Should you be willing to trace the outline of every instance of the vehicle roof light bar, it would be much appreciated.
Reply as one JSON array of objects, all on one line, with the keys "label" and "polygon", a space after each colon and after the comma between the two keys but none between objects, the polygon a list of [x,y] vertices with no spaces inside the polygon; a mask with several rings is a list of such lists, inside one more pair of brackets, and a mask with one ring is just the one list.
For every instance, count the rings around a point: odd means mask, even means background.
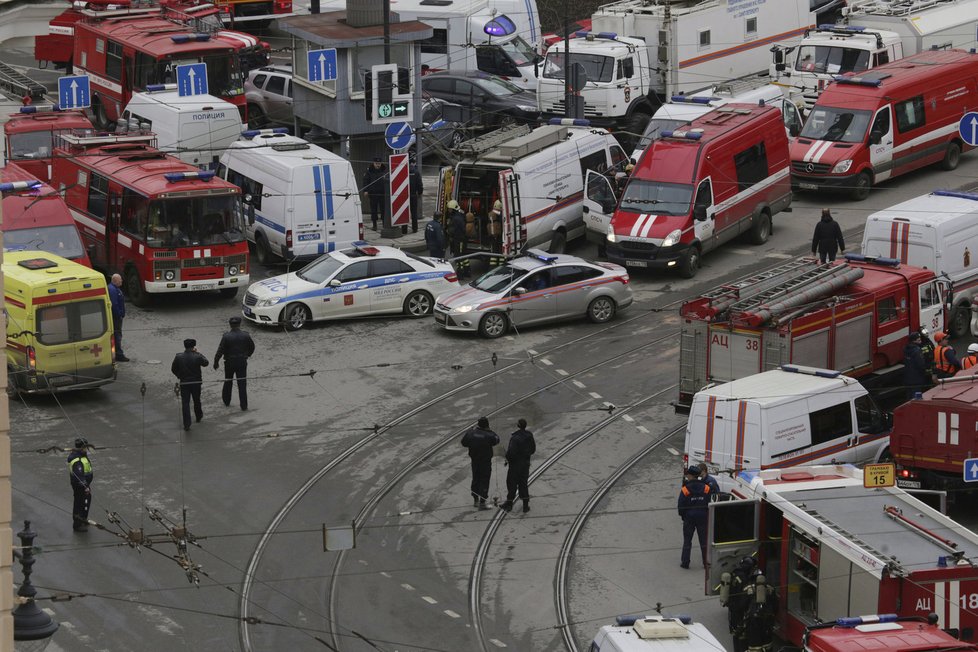
[{"label": "vehicle roof light bar", "polygon": [[289,130],[285,127],[279,127],[279,128],[247,130],[242,132],[241,136],[245,138],[252,138],[263,135],[282,134],[287,134]]},{"label": "vehicle roof light bar", "polygon": [[149,93],[156,92],[166,91],[177,90],[177,84],[173,83],[167,84],[150,84],[146,86],[145,91]]},{"label": "vehicle roof light bar", "polygon": [[537,249],[530,249],[525,252],[528,257],[536,259],[549,264],[557,261],[557,256]]},{"label": "vehicle roof light bar", "polygon": [[706,96],[700,96],[696,97],[680,94],[671,96],[670,101],[676,103],[685,103],[708,104],[713,101],[717,101],[722,99],[718,97]]},{"label": "vehicle roof light bar", "polygon": [[978,201],[978,194],[972,193],[961,192],[941,190],[937,190],[930,194],[937,196],[951,197],[964,199]]},{"label": "vehicle roof light bar", "polygon": [[553,125],[574,126],[587,127],[591,126],[590,120],[584,119],[558,118],[555,117],[550,119],[548,124]]},{"label": "vehicle roof light bar", "polygon": [[45,105],[32,105],[20,107],[19,112],[23,114],[30,114],[52,112],[61,112],[62,110],[60,106],[56,104]]},{"label": "vehicle roof light bar", "polygon": [[882,79],[869,79],[857,76],[837,75],[833,79],[838,83],[867,86],[878,87],[882,84]]},{"label": "vehicle roof light bar", "polygon": [[173,42],[179,44],[187,43],[193,41],[201,42],[210,40],[211,35],[206,33],[194,33],[190,34],[181,34],[173,35],[170,37]]},{"label": "vehicle roof light bar", "polygon": [[900,264],[900,260],[894,258],[877,256],[869,256],[853,253],[845,253],[845,260],[853,262],[863,262],[892,267],[897,268]]},{"label": "vehicle roof light bar", "polygon": [[216,173],[215,171],[211,171],[199,170],[200,171],[186,172],[169,172],[164,174],[164,176],[168,182],[175,183],[180,181],[197,179],[207,181],[215,177]]},{"label": "vehicle roof light bar", "polygon": [[664,130],[660,132],[660,138],[673,138],[691,140],[700,140],[703,135],[703,131],[693,130],[686,131],[684,130]]},{"label": "vehicle roof light bar", "polygon": [[42,184],[42,182],[38,180],[30,180],[26,181],[17,181],[0,183],[0,193],[6,193],[38,189]]}]

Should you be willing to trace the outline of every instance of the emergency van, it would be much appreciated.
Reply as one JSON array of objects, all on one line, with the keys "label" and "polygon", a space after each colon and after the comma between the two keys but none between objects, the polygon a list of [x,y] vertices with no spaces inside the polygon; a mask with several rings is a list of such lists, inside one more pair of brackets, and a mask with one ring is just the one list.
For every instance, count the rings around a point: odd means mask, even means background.
[{"label": "emergency van", "polygon": [[958,50],[924,52],[874,68],[858,75],[837,76],[821,95],[809,114],[800,135],[791,144],[792,183],[801,190],[842,190],[857,200],[865,199],[875,184],[937,162],[945,170],[954,170],[958,165],[961,153],[971,148],[962,139],[958,131],[961,118],[978,104],[978,53]]},{"label": "emergency van", "polygon": [[[867,256],[888,257],[913,266],[930,269],[939,275],[946,275],[952,284],[953,292],[947,327],[952,337],[964,337],[968,332],[978,287],[978,194],[943,191],[936,191],[926,195],[914,198],[868,216],[863,234],[862,253]],[[971,246],[976,247],[975,258],[972,262]]]},{"label": "emergency van", "polygon": [[859,381],[834,371],[796,365],[784,365],[779,369],[763,372],[727,383],[709,386],[694,395],[686,430],[684,467],[703,461],[722,480],[730,481],[730,473],[720,473],[748,468],[783,468],[809,464],[840,462],[857,464],[877,460],[887,445],[891,424],[889,416],[879,408]]},{"label": "emergency van", "polygon": [[[614,177],[616,171],[623,172],[628,161],[625,153],[614,137],[604,129],[592,128],[586,120],[555,119],[548,124],[532,130],[525,125],[506,127],[462,143],[456,151],[463,159],[453,167],[442,169],[437,213],[444,214],[448,198],[457,201],[467,220],[467,249],[473,251],[514,254],[531,247],[548,248],[551,253],[563,253],[568,242],[585,235],[582,204],[585,175],[591,172]],[[492,213],[496,200],[501,204],[499,220]]]},{"label": "emergency van", "polygon": [[788,143],[781,111],[765,105],[729,104],[717,108],[678,130],[660,132],[660,140],[653,141],[632,172],[608,227],[606,250],[609,260],[633,268],[676,268],[684,278],[691,278],[698,272],[701,255],[742,234],[747,234],[753,244],[764,244],[771,234],[773,215],[789,208],[791,201]]},{"label": "emergency van", "polygon": [[219,175],[242,189],[246,220],[245,235],[253,243],[258,261],[266,265],[275,257],[288,261],[313,258],[322,254],[349,247],[352,243],[364,239],[360,196],[353,169],[349,161],[323,148],[288,134],[284,128],[245,131],[221,156]]},{"label": "emergency van", "polygon": [[111,308],[105,278],[102,274],[61,257],[42,251],[5,252],[2,268],[4,279],[4,305],[7,318],[6,347],[9,392],[35,393],[94,388],[114,381],[116,376]]},{"label": "emergency van", "polygon": [[725,648],[703,624],[693,622],[689,617],[637,616],[618,616],[614,625],[603,625],[594,638],[589,649],[593,652],[724,652]]},{"label": "emergency van", "polygon": [[117,133],[138,132],[152,132],[156,134],[159,149],[179,158],[183,161],[207,170],[215,170],[221,153],[235,141],[247,126],[242,124],[240,114],[236,106],[219,98],[209,95],[180,96],[174,84],[148,85],[146,92],[134,92],[118,123]]}]

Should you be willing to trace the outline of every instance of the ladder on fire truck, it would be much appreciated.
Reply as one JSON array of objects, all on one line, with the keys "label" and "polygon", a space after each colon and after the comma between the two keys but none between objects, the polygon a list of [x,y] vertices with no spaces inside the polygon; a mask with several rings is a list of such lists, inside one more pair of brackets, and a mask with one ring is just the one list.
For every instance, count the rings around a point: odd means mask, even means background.
[{"label": "ladder on fire truck", "polygon": [[532,132],[528,125],[508,125],[463,142],[455,150],[458,154],[476,156],[495,149],[500,145],[518,137],[524,136]]},{"label": "ladder on fire truck", "polygon": [[798,259],[736,280],[730,283],[724,284],[702,294],[701,298],[707,300],[709,304],[717,313],[725,311],[731,306],[739,302],[783,286],[799,276],[821,267],[810,259]]},{"label": "ladder on fire truck", "polygon": [[10,95],[12,99],[20,99],[28,96],[32,102],[45,101],[46,89],[42,84],[35,81],[8,65],[0,62],[0,92]]},{"label": "ladder on fire truck", "polygon": [[746,312],[758,307],[771,303],[788,295],[806,290],[828,279],[839,275],[848,270],[848,265],[835,265],[831,263],[818,264],[806,270],[763,291],[757,292],[730,305],[729,310],[733,312]]}]

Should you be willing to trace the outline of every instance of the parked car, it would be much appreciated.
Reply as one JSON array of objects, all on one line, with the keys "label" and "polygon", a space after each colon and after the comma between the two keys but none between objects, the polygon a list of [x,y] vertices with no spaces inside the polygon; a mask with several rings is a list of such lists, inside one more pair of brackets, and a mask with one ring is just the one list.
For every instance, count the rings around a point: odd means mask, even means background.
[{"label": "parked car", "polygon": [[464,125],[458,122],[444,120],[444,108],[452,104],[440,98],[429,97],[423,99],[422,108],[423,139],[426,149],[436,148],[453,149],[463,142],[467,137]]},{"label": "parked car", "polygon": [[612,319],[618,311],[627,308],[633,301],[628,272],[623,267],[609,263],[587,261],[570,255],[547,253],[531,248],[527,253],[489,271],[463,288],[438,296],[434,311],[436,322],[448,330],[476,332],[487,338],[497,338],[506,334],[512,326],[522,326],[584,316],[596,323],[603,323]]},{"label": "parked car", "polygon": [[272,65],[255,69],[250,71],[244,85],[249,121],[251,128],[261,128],[273,124],[293,127],[293,107],[292,66]]},{"label": "parked car", "polygon": [[477,71],[453,71],[432,73],[422,77],[421,81],[423,93],[429,97],[439,98],[473,110],[473,118],[479,118],[485,126],[496,126],[512,122],[530,123],[538,118],[536,95],[521,88],[502,78],[475,70]]}]

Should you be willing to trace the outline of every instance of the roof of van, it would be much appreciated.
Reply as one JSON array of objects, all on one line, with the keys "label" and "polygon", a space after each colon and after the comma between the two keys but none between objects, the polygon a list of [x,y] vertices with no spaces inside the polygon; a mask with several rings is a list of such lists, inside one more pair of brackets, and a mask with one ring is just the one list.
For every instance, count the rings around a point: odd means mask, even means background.
[{"label": "roof of van", "polygon": [[67,110],[65,111],[58,111],[27,113],[15,113],[10,115],[4,126],[4,132],[8,134],[67,129],[94,129],[93,125],[86,115],[80,110]]},{"label": "roof of van", "polygon": [[[469,153],[464,153],[463,164],[496,164],[507,167],[512,165],[517,160],[522,161],[538,157],[553,157],[551,147],[566,147],[588,138],[614,139],[606,130],[588,126],[556,125],[543,125],[534,129],[528,134],[515,137],[497,147],[474,156]],[[539,140],[548,144],[536,148],[531,144]],[[528,153],[521,154],[522,150]]]},{"label": "roof of van", "polygon": [[135,105],[152,104],[159,104],[176,107],[182,110],[191,111],[201,111],[211,109],[231,110],[235,112],[233,117],[240,119],[235,105],[212,95],[180,96],[177,89],[163,91],[147,92],[134,92],[127,108]]},{"label": "roof of van", "polygon": [[67,224],[74,225],[74,220],[63,198],[52,187],[13,163],[9,163],[0,170],[0,182],[31,181],[41,181],[41,185],[34,190],[4,195],[2,201],[3,211],[2,230],[10,231],[22,228]]},{"label": "roof of van", "polygon": [[261,156],[263,165],[275,165],[283,169],[292,169],[324,164],[337,164],[350,165],[346,159],[326,149],[300,138],[286,134],[262,134],[249,138],[245,137],[233,142],[228,150],[240,150],[239,156]]},{"label": "roof of van", "polygon": [[700,391],[697,396],[751,400],[764,407],[772,406],[792,401],[797,397],[815,394],[858,383],[855,379],[840,375],[833,377],[822,375],[814,375],[815,370],[824,374],[836,374],[832,371],[810,368],[798,367],[813,373],[803,373],[791,372],[778,369],[755,374],[748,377],[717,385]]},{"label": "roof of van", "polygon": [[[214,38],[203,41],[190,40],[182,43],[175,43],[170,36],[191,34],[195,31],[190,26],[180,26],[158,15],[146,15],[144,16],[127,16],[121,19],[82,20],[75,29],[76,39],[80,30],[89,29],[96,33],[111,37],[115,40],[124,40],[129,45],[143,50],[158,57],[168,56],[178,60],[183,53],[199,53],[208,54],[235,50],[228,42]],[[257,40],[249,35],[240,33],[241,38],[245,40]],[[240,34],[234,31],[235,36]]]},{"label": "roof of van", "polygon": [[[4,251],[2,265],[3,273],[6,278],[24,283],[52,283],[59,282],[64,274],[69,274],[76,279],[92,280],[101,281],[100,286],[105,288],[105,278],[102,273],[80,264],[49,252],[37,250]],[[41,270],[33,270],[18,264],[24,261],[28,261],[33,259],[43,259],[56,263],[57,267],[51,267]]]},{"label": "roof of van", "polygon": [[872,214],[867,219],[867,225],[874,220],[888,220],[897,219],[914,224],[925,224],[929,225],[942,224],[955,221],[962,218],[973,219],[978,211],[978,194],[938,191],[930,194],[913,198]]}]

